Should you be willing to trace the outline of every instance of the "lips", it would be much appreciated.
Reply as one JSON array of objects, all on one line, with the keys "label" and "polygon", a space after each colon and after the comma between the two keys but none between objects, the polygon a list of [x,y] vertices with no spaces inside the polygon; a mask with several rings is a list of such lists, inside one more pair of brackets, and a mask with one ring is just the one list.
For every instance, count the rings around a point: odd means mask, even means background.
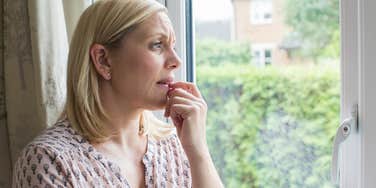
[{"label": "lips", "polygon": [[172,77],[169,77],[165,78],[157,82],[157,84],[166,85],[167,85],[171,84],[174,80],[174,78]]}]

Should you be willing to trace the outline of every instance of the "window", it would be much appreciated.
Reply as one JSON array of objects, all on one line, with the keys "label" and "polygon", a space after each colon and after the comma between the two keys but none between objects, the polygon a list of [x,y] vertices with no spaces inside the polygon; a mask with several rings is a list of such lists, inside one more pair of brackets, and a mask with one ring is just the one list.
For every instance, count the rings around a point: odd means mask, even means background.
[{"label": "window", "polygon": [[251,45],[252,57],[251,63],[257,66],[258,67],[262,67],[273,64],[272,63],[272,50],[275,45],[271,44],[253,44],[255,45]]},{"label": "window", "polygon": [[[225,85],[214,90],[212,98],[206,98],[209,105],[208,120],[208,142],[214,145],[215,149],[210,149],[224,183],[229,187],[251,187],[255,184],[259,187],[312,187],[339,187],[330,182],[331,150],[331,141],[340,121],[347,117],[350,113],[352,105],[359,102],[360,116],[359,132],[355,130],[343,145],[341,167],[341,175],[339,183],[341,188],[363,188],[374,187],[376,183],[375,146],[374,148],[376,130],[374,124],[376,116],[371,117],[376,110],[376,92],[371,82],[376,79],[374,61],[376,57],[372,51],[375,47],[376,41],[372,34],[376,32],[376,26],[372,19],[376,16],[374,10],[376,6],[375,2],[370,0],[339,1],[341,9],[341,46],[341,70],[339,66],[339,56],[336,64],[329,65],[335,68],[333,78],[338,80],[326,90],[317,84],[321,80],[307,80],[304,88],[296,89],[293,84],[285,91],[291,91],[290,96],[300,96],[306,102],[313,101],[312,106],[305,104],[293,107],[295,112],[311,113],[315,111],[323,116],[329,107],[333,118],[329,118],[330,122],[322,122],[310,123],[306,121],[297,124],[289,118],[279,118],[286,115],[283,109],[274,107],[284,107],[280,104],[270,101],[263,103],[262,98],[269,95],[277,99],[284,95],[273,95],[273,86],[269,74],[264,74],[252,85],[248,84],[249,91],[237,92],[243,82],[244,70],[248,69],[234,61],[232,62],[241,68],[239,70],[227,65],[221,65],[225,70],[219,71],[218,67],[197,65],[197,80],[200,90],[210,86],[200,87],[200,84],[207,84],[206,79],[214,80],[212,76],[202,77],[202,73],[221,74],[225,80],[221,80],[218,86]],[[265,129],[259,129],[257,134],[249,129],[240,129],[245,125],[249,128],[257,125],[256,119],[250,115],[259,113],[255,110],[245,114],[238,113],[245,109],[256,110],[250,106],[238,106],[250,100],[240,94],[246,94],[250,96],[255,92],[260,92],[259,96],[254,97],[259,100],[252,104],[267,110],[278,109],[273,113],[265,116],[272,118],[266,120]],[[325,107],[326,102],[314,100],[303,95],[304,90],[313,86],[317,88],[310,91],[313,92],[318,91],[322,93],[328,91],[334,94],[330,99],[330,105]],[[261,58],[268,58],[270,53],[260,50],[252,50],[252,60],[259,62]],[[256,145],[248,144],[240,144],[247,136],[255,136]],[[294,140],[287,135],[302,136],[297,138],[309,145],[294,145]],[[325,64],[315,62],[322,67],[311,67],[301,70],[306,75],[311,74],[311,68],[324,68]],[[306,133],[291,134],[291,130],[298,127],[305,128]],[[215,0],[211,8],[207,8],[209,14],[215,11],[215,5],[225,1]],[[286,163],[281,166],[281,159],[277,156],[282,153],[287,154]],[[186,20],[185,14],[176,14],[173,19],[180,20]],[[284,126],[274,127],[274,131],[266,131],[279,122],[285,122]],[[291,74],[284,82],[297,80],[296,74]],[[329,69],[322,69],[315,76],[327,74]],[[237,70],[235,79],[226,80],[225,78],[231,78],[231,71]],[[287,142],[280,139],[282,132],[286,133]],[[264,84],[268,85],[265,90],[260,91],[258,86]],[[216,131],[223,131],[226,135],[216,136]],[[245,62],[250,60],[241,56],[235,56]],[[313,150],[319,146],[324,146],[326,150]],[[234,166],[225,166],[232,161],[236,161]],[[315,128],[325,125],[325,131]],[[315,143],[320,145],[310,147],[309,143]],[[320,155],[325,156],[319,160],[314,159]],[[176,2],[174,0],[167,0],[167,4]],[[217,105],[221,107],[213,110],[213,105]],[[258,152],[257,156],[249,155],[253,152]],[[192,36],[186,38],[186,40],[193,40]],[[239,0],[231,0],[236,4]],[[263,159],[264,163],[256,162]],[[196,5],[201,1],[195,0]],[[297,182],[300,178],[305,181]],[[264,170],[269,166],[271,170]],[[260,174],[264,174],[264,181]],[[201,44],[197,41],[196,47]],[[341,81],[341,90],[338,88]],[[227,91],[236,91],[231,94]],[[258,169],[253,167],[258,164]],[[183,7],[180,11],[186,11]],[[341,113],[341,119],[337,114]],[[231,121],[231,125],[225,124]],[[243,124],[248,122],[252,125]],[[303,2],[304,6],[309,5]],[[220,100],[225,97],[225,101]],[[292,99],[292,103],[297,101]],[[339,71],[336,75],[335,70]]]},{"label": "window", "polygon": [[272,54],[271,56],[272,52],[271,54],[271,49],[266,49],[265,52],[265,63],[264,61],[265,65],[271,65],[272,63]]},{"label": "window", "polygon": [[[330,175],[332,139],[339,124],[340,105],[339,52],[335,51],[330,57],[316,46],[317,36],[304,36],[308,43],[301,46],[308,47],[314,46],[314,49],[298,49],[288,48],[299,61],[287,58],[287,50],[277,50],[285,33],[289,28],[299,31],[302,27],[294,28],[287,22],[281,23],[278,29],[271,30],[260,28],[256,31],[244,29],[244,25],[248,20],[244,15],[244,6],[250,3],[253,20],[255,24],[263,24],[269,22],[273,19],[284,20],[284,15],[279,11],[272,14],[272,1],[216,0],[206,0],[210,7],[202,8],[206,14],[213,14],[213,20],[206,20],[206,24],[227,18],[221,16],[225,10],[218,11],[217,4],[231,2],[233,13],[235,37],[224,45],[223,41],[203,38],[195,39],[196,62],[200,62],[196,67],[196,83],[203,94],[208,104],[207,139],[213,160],[226,187],[263,187],[267,188],[282,187],[322,187],[335,188],[330,179]],[[281,0],[279,4],[273,4],[275,9],[291,8],[288,12],[296,12],[304,14],[316,7],[303,7],[308,5],[300,0],[293,0],[285,1]],[[318,28],[317,22],[311,22],[306,18],[302,22],[297,18],[300,26],[306,26],[302,29]],[[339,29],[338,17],[334,17],[329,35],[335,37]],[[338,15],[339,9],[327,7],[331,12],[327,13],[323,10],[320,14]],[[302,6],[291,7],[284,3],[294,1]],[[307,53],[316,50],[323,58]],[[328,42],[338,49],[339,41]],[[200,0],[196,0],[197,7],[204,6]],[[240,44],[249,42],[249,50]],[[194,18],[201,19],[198,13]],[[198,28],[195,32],[202,32]],[[280,65],[279,62],[288,62]]]},{"label": "window", "polygon": [[273,7],[272,0],[251,0],[250,7],[250,15],[251,23],[254,24],[268,24],[272,23],[272,17]]},{"label": "window", "polygon": [[259,50],[255,50],[253,53],[254,62],[259,65],[261,64],[262,60],[261,61],[261,56],[262,52]]},{"label": "window", "polygon": [[[210,7],[202,8],[206,14],[213,14],[213,20],[206,20],[206,24],[226,18],[221,16],[224,10],[218,11],[217,4],[228,2],[232,2],[235,28],[233,29],[236,33],[234,39],[223,45],[223,41],[203,38],[195,39],[196,54],[195,59],[200,63],[196,65],[196,81],[208,104],[207,139],[213,160],[226,187],[263,187],[267,188],[282,187],[322,187],[335,188],[330,179],[330,175],[332,139],[339,123],[340,105],[339,52],[335,51],[330,57],[316,47],[317,41],[316,36],[304,36],[309,43],[302,46],[310,47],[314,45],[314,49],[297,49],[291,56],[297,58],[298,62],[288,58],[286,50],[278,50],[279,43],[283,40],[284,32],[290,28],[301,31],[302,27],[293,28],[287,23],[281,23],[280,28],[271,30],[261,28],[257,31],[244,29],[244,25],[249,20],[244,17],[244,6],[250,2],[253,23],[259,24],[270,23],[273,18],[283,21],[284,15],[277,12],[272,16],[272,3],[277,1],[266,0],[262,1],[227,0],[206,0],[206,4],[211,2]],[[293,0],[302,6],[292,7],[283,4],[291,1],[280,0],[281,4],[275,4],[275,9],[289,8],[293,11],[304,14],[316,7],[314,3],[308,9],[304,7],[308,5],[300,0]],[[306,26],[302,29],[318,28],[317,22],[310,22],[307,18],[301,22],[297,17],[300,26]],[[339,29],[338,17],[334,17],[329,35],[335,37]],[[339,8],[328,8],[331,12],[320,12],[320,14],[338,15]],[[311,50],[317,50],[324,58],[310,54]],[[328,42],[338,49],[339,41]],[[249,50],[240,44],[249,41]],[[197,7],[204,6],[200,0],[196,0]],[[305,55],[306,60],[298,58]],[[289,62],[285,64],[278,64],[278,62]],[[195,18],[200,20],[199,13]]]}]

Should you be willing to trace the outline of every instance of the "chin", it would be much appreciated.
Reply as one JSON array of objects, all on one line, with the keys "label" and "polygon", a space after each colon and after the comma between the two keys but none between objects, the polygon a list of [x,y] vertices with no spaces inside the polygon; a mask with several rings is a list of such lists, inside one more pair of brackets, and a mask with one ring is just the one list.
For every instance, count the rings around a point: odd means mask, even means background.
[{"label": "chin", "polygon": [[147,104],[147,109],[152,111],[159,110],[164,110],[166,106],[167,101],[165,98],[164,100],[154,101],[149,101],[148,106]]}]

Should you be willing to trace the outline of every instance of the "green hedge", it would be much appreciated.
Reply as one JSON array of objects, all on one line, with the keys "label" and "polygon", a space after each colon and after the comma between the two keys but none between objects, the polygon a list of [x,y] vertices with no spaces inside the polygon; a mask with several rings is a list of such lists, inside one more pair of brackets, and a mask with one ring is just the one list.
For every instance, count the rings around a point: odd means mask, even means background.
[{"label": "green hedge", "polygon": [[299,188],[335,187],[329,182],[332,140],[339,122],[339,98],[340,86],[338,68],[329,66],[299,67],[255,68],[251,66],[235,64],[223,64],[222,66],[212,67],[208,65],[197,66],[197,77],[198,85],[209,106],[207,126],[208,143],[215,163],[222,179],[227,187],[232,187]]},{"label": "green hedge", "polygon": [[231,62],[231,64],[249,64],[251,60],[251,53],[250,55],[251,48],[250,43],[246,42],[228,42],[224,41],[207,39],[197,40],[196,47],[196,65],[200,65],[204,64],[214,66],[222,65]]}]

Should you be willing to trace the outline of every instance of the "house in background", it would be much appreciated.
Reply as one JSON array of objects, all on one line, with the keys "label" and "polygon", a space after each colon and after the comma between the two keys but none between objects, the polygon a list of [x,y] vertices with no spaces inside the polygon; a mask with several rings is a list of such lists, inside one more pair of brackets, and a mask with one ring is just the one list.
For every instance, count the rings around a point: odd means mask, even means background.
[{"label": "house in background", "polygon": [[289,56],[291,50],[299,48],[299,43],[289,40],[288,36],[292,30],[284,23],[284,0],[232,0],[234,12],[233,35],[236,41],[248,41],[251,43],[252,55],[252,62],[259,66],[272,65],[270,64],[281,65],[293,63],[294,60]]},{"label": "house in background", "polygon": [[230,41],[232,40],[231,33],[231,21],[229,20],[218,20],[214,21],[196,21],[195,25],[195,29],[196,39],[215,39],[225,41]]}]

